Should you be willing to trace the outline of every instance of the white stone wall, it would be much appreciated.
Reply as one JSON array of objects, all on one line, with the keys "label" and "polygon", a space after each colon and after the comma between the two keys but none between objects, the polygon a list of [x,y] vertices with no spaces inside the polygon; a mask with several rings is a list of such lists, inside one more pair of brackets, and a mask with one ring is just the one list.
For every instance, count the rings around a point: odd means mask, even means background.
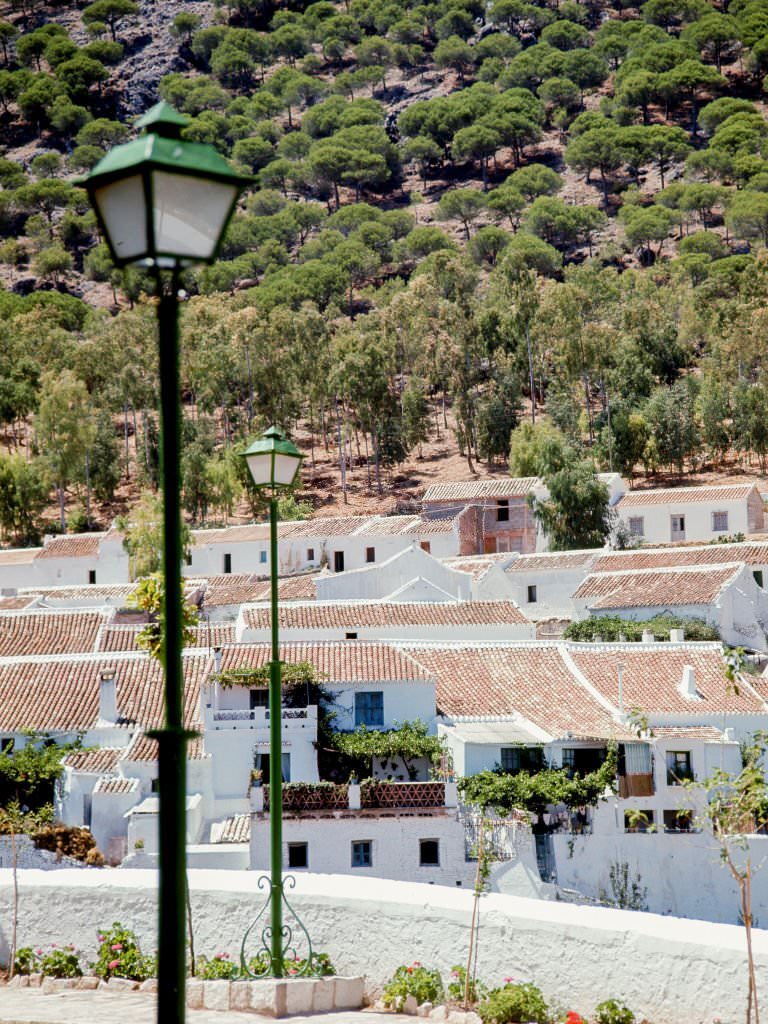
[{"label": "white stone wall", "polygon": [[[62,857],[55,852],[36,848],[34,842],[26,835],[15,836],[15,859],[17,870],[26,869],[37,869],[46,871],[64,869],[84,869],[87,865],[71,857]],[[9,835],[0,835],[0,869],[13,868],[14,858],[14,839]]]},{"label": "white stone wall", "polygon": [[[565,888],[575,889],[588,897],[599,898],[601,890],[614,897],[610,876],[611,865],[628,865],[630,883],[635,880],[645,895],[648,909],[655,913],[691,918],[702,918],[727,924],[739,924],[740,900],[737,885],[721,860],[719,848],[711,836],[705,833],[662,833],[577,836],[553,835],[558,884]],[[753,836],[746,840],[754,868],[753,881],[753,911],[759,927],[768,925],[768,875],[764,869],[768,852],[768,836]],[[745,855],[745,851],[736,850],[736,859],[741,860]]]},{"label": "white stone wall", "polygon": [[[420,580],[427,591],[429,600],[437,600],[441,591],[445,601],[451,597],[461,600],[471,599],[471,578],[468,574],[451,569],[443,564],[433,555],[410,543],[407,548],[388,559],[340,574],[330,574],[320,577],[316,582],[317,600],[374,600],[387,598],[405,586]],[[415,588],[409,587],[410,593],[415,593]],[[419,599],[414,596],[409,596],[411,600]]]},{"label": "white stone wall", "polygon": [[[589,567],[572,570],[545,571],[544,567],[526,572],[514,572],[513,567],[505,573],[511,592],[511,596],[526,616],[534,621],[549,618],[572,618],[577,612],[572,596],[589,572]],[[528,602],[528,586],[536,586],[536,602]]]},{"label": "white stone wall", "polygon": [[[448,810],[429,817],[415,813],[376,817],[367,814],[340,812],[338,817],[283,817],[284,864],[288,865],[288,844],[307,843],[308,869],[285,868],[293,874],[310,872],[348,875],[375,880],[385,878],[453,886],[472,886],[477,864],[465,860],[464,830],[455,813]],[[269,818],[256,815],[252,817],[251,850],[251,870],[255,872],[269,871]],[[353,867],[351,862],[353,841],[371,841],[373,863],[371,867]],[[438,840],[440,864],[436,866],[420,866],[420,843],[421,839]]]},{"label": "white stone wall", "polygon": [[[589,1014],[598,1002],[611,997],[627,1001],[639,1020],[645,1017],[655,1024],[701,1024],[717,1017],[725,1024],[741,1024],[744,1018],[746,983],[744,933],[738,927],[489,893],[480,904],[479,976],[493,985],[507,976],[536,981],[551,1002]],[[342,974],[366,974],[369,994],[384,985],[398,965],[416,959],[439,968],[446,977],[452,965],[466,960],[473,899],[470,890],[346,876],[299,875],[291,900],[311,934],[315,949],[328,951]],[[19,945],[44,945],[51,942],[73,942],[88,955],[95,953],[97,928],[118,920],[136,930],[148,951],[156,946],[156,875],[153,871],[105,870],[80,872],[24,872],[21,876]],[[242,936],[264,903],[256,873],[190,871],[190,885],[196,949],[209,955],[222,950],[237,956]],[[11,872],[0,870],[0,960],[7,958],[10,935]],[[768,935],[760,929],[753,934],[759,992],[768,991]]]}]

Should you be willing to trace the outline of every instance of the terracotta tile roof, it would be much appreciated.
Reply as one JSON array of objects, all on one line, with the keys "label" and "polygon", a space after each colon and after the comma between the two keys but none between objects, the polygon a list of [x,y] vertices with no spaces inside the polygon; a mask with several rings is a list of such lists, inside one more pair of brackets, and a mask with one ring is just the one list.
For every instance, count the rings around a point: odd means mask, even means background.
[{"label": "terracotta tile roof", "polygon": [[541,483],[538,477],[517,478],[508,477],[499,479],[451,482],[434,484],[425,491],[422,502],[454,500],[467,501],[474,499],[497,498],[525,496]]},{"label": "terracotta tile roof", "polygon": [[[765,707],[748,683],[740,683],[739,694],[729,693],[723,670],[722,646],[714,643],[682,644],[659,643],[655,644],[589,645],[567,644],[567,650],[574,663],[596,689],[614,705],[618,703],[617,663],[621,663],[625,708],[638,708],[648,714],[684,714],[700,716],[709,713],[765,714]],[[701,699],[684,698],[678,687],[683,677],[683,668],[693,666],[696,687]]]},{"label": "terracotta tile roof", "polygon": [[123,602],[136,590],[137,583],[129,584],[101,584],[97,585],[41,588],[24,588],[23,592],[37,595],[47,603],[55,603],[59,601],[86,600],[93,604],[97,604],[101,602]]},{"label": "terracotta tile roof", "polygon": [[[270,599],[270,580],[264,576],[253,574],[225,574],[209,577],[205,585],[204,606],[210,608],[255,602]],[[283,577],[278,580],[278,592],[280,600],[312,600],[316,597],[314,583],[320,573],[312,572]]]},{"label": "terracotta tile roof", "polygon": [[62,763],[73,770],[78,772],[94,774],[103,774],[110,773],[116,770],[118,760],[124,753],[124,748],[98,748],[96,749],[70,753],[64,758]]},{"label": "terracotta tile roof", "polygon": [[422,521],[422,517],[417,515],[394,515],[392,516],[380,516],[372,517],[356,530],[356,536],[380,536],[397,535],[409,532],[414,527],[418,528]]},{"label": "terracotta tile roof", "polygon": [[44,546],[36,555],[35,559],[56,558],[97,557],[99,552],[99,543],[106,537],[106,533],[89,533],[58,536],[46,540]]},{"label": "terracotta tile roof", "polygon": [[[143,626],[139,625],[107,625],[102,632],[98,649],[104,652],[136,651],[141,650],[137,643],[137,637]],[[235,626],[230,623],[213,622],[202,624],[194,628],[192,640],[187,644],[187,648],[212,648],[235,641]]]},{"label": "terracotta tile roof", "polygon": [[641,548],[629,551],[606,552],[599,556],[592,568],[592,572],[608,572],[621,570],[694,565],[706,565],[739,562],[743,562],[751,565],[768,565],[768,542],[746,542],[739,543],[656,548]]},{"label": "terracotta tile roof", "polygon": [[[471,626],[530,624],[528,620],[512,601],[430,602],[406,602],[348,601],[326,602],[316,601],[308,604],[298,603],[279,606],[279,623],[281,629],[339,629],[424,626],[430,627]],[[247,629],[266,630],[270,628],[270,605],[244,608],[243,615]]]},{"label": "terracotta tile roof", "polygon": [[0,610],[5,611],[22,610],[37,600],[35,595],[20,595],[18,596],[0,596]]},{"label": "terracotta tile roof", "polygon": [[553,737],[562,737],[569,732],[575,737],[607,738],[625,736],[625,731],[579,680],[566,663],[557,645],[522,644],[511,646],[436,646],[401,645],[436,678],[438,712],[450,716],[508,716],[517,713]]},{"label": "terracotta tile roof", "polygon": [[[52,732],[88,730],[96,725],[99,712],[100,673],[109,668],[116,668],[118,710],[124,723],[139,723],[146,728],[161,725],[164,700],[162,671],[157,662],[143,654],[92,654],[29,659],[7,659],[0,663],[0,731],[15,732],[26,728]],[[199,687],[209,656],[189,654],[183,658],[185,681],[185,722],[189,728],[199,727]]]},{"label": "terracotta tile roof", "polygon": [[239,814],[211,826],[211,843],[249,843],[251,834],[251,814]]},{"label": "terracotta tile roof", "polygon": [[349,516],[347,517],[322,517],[280,524],[278,530],[279,538],[285,537],[296,538],[328,538],[354,535],[362,528],[368,526],[380,517],[362,516]]},{"label": "terracotta tile roof", "polygon": [[[311,662],[321,676],[331,682],[357,683],[374,682],[428,682],[432,675],[404,651],[384,642],[346,641],[281,643],[280,659],[288,663]],[[222,651],[222,670],[229,670],[249,667],[256,668],[265,665],[271,660],[270,645],[266,643],[225,646]]]},{"label": "terracotta tile roof", "polygon": [[711,503],[745,500],[755,488],[755,484],[738,484],[734,485],[668,488],[629,491],[622,495],[616,506],[622,511],[627,508],[654,505],[667,505],[678,506],[689,503]]},{"label": "terracotta tile roof", "polygon": [[552,572],[569,571],[589,568],[601,552],[597,549],[571,552],[546,552],[521,556],[505,567],[505,573]]},{"label": "terracotta tile roof", "polygon": [[5,549],[0,549],[0,566],[7,565],[14,565],[31,563],[36,556],[42,551],[42,548],[35,548]]},{"label": "terracotta tile roof", "polygon": [[457,527],[457,515],[454,508],[431,513],[426,513],[414,524],[407,527],[403,532],[410,535],[418,535],[451,534]]},{"label": "terracotta tile roof", "polygon": [[739,562],[718,566],[667,568],[609,573],[595,573],[588,576],[574,592],[573,599],[586,600],[589,609],[613,609],[641,607],[666,607],[710,604],[716,600],[723,588],[737,576],[743,567]]},{"label": "terracotta tile roof", "polygon": [[513,559],[515,554],[505,553],[491,553],[473,556],[455,556],[441,559],[442,563],[447,567],[453,570],[468,573],[477,581],[481,580],[494,565],[500,565]]},{"label": "terracotta tile roof", "polygon": [[131,793],[138,790],[140,781],[136,778],[128,778],[114,777],[99,779],[94,788],[93,793],[112,794],[124,794]]},{"label": "terracotta tile roof", "polygon": [[0,612],[0,657],[19,657],[35,655],[79,653],[95,650],[98,632],[106,621],[104,613],[96,611],[58,611],[34,609],[30,611],[10,612]]},{"label": "terracotta tile roof", "polygon": [[723,732],[719,729],[713,726],[676,726],[664,727],[654,726],[652,731],[654,736],[660,738],[678,738],[686,740],[702,739],[706,741],[719,742],[723,740]]},{"label": "terracotta tile roof", "polygon": [[211,544],[244,543],[269,540],[269,523],[257,523],[240,526],[233,526],[221,529],[204,529],[191,531],[193,547],[203,547]]},{"label": "terracotta tile roof", "polygon": [[[136,763],[149,763],[158,761],[158,742],[142,732],[137,732],[127,749],[122,754],[120,759],[127,762]],[[187,760],[201,760],[203,755],[202,737],[198,735],[187,742]]]}]

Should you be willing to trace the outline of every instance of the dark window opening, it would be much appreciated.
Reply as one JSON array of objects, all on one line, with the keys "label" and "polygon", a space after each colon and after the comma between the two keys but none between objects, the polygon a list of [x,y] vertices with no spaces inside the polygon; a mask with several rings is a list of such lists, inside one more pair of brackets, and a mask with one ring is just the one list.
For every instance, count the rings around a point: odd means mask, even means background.
[{"label": "dark window opening", "polygon": [[340,572],[344,571],[344,551],[334,551],[334,572]]},{"label": "dark window opening", "polygon": [[597,770],[605,762],[607,754],[605,748],[562,748],[562,764],[567,770],[570,777],[577,773],[581,776]]},{"label": "dark window opening", "polygon": [[314,561],[315,556],[314,552],[314,548],[308,548],[307,551],[307,561]]},{"label": "dark window opening", "polygon": [[223,557],[223,574],[231,574],[232,570],[232,557],[230,553],[225,553]]},{"label": "dark window opening", "polygon": [[4,754],[9,754],[14,750],[15,741],[13,737],[2,737],[0,740],[0,752]]},{"label": "dark window opening", "polygon": [[288,843],[288,867],[293,868],[307,868],[308,864],[308,843]]},{"label": "dark window opening", "polygon": [[624,828],[626,832],[635,833],[644,833],[652,830],[654,825],[654,812],[651,808],[642,810],[624,811]]},{"label": "dark window opening", "polygon": [[686,781],[693,781],[693,774],[691,766],[691,756],[690,751],[667,751],[666,757],[667,765],[667,773],[666,777],[667,785],[680,785]]},{"label": "dark window opening", "polygon": [[376,559],[375,558],[375,547],[366,547],[366,563],[374,563]]},{"label": "dark window opening", "polygon": [[499,499],[497,503],[497,521],[502,522],[509,522],[509,499]]},{"label": "dark window opening", "polygon": [[159,778],[153,778],[151,781],[151,793],[159,793],[160,789]]},{"label": "dark window opening", "polygon": [[543,766],[543,750],[539,747],[513,746],[515,747],[501,747],[500,762],[503,770],[510,773],[516,773],[522,771],[535,772],[540,770]]},{"label": "dark window opening", "polygon": [[764,584],[763,583],[763,570],[753,570],[753,577],[758,586],[762,588]]},{"label": "dark window opening", "polygon": [[664,832],[690,832],[692,829],[692,812],[683,810],[665,810],[663,814]]},{"label": "dark window opening", "polygon": [[186,553],[185,558],[185,562],[187,566],[191,566],[193,560],[191,551]]},{"label": "dark window opening", "polygon": [[431,551],[431,545],[429,541],[422,541],[420,544],[421,549],[428,553],[432,552]]},{"label": "dark window opening", "polygon": [[528,603],[537,603],[537,585],[528,585],[527,590],[527,599]]},{"label": "dark window opening", "polygon": [[354,640],[358,639],[358,633],[356,632],[346,632],[345,635],[345,639],[350,640]]},{"label": "dark window opening", "polygon": [[439,866],[439,841],[432,839],[420,840],[420,866]]},{"label": "dark window opening", "polygon": [[93,585],[96,584],[96,570],[89,570],[88,579],[89,585]]},{"label": "dark window opening", "polygon": [[265,708],[268,706],[268,688],[257,688],[255,689],[250,689],[249,698],[250,696],[250,709]]},{"label": "dark window opening", "polygon": [[372,867],[372,841],[353,841],[351,845],[351,867]]}]

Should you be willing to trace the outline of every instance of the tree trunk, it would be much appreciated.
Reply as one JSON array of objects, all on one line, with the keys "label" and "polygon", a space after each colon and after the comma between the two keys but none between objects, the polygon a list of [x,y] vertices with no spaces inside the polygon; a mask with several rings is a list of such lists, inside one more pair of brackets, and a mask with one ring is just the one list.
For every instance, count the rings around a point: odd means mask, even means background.
[{"label": "tree trunk", "polygon": [[19,901],[18,890],[18,855],[16,839],[16,829],[11,821],[12,875],[12,884],[13,888],[11,930],[11,937],[9,955],[9,978],[13,978],[17,946],[18,908]]},{"label": "tree trunk", "polygon": [[525,332],[528,358],[529,368],[529,377],[531,397],[531,413],[532,425],[535,425],[536,419],[536,398],[533,359],[529,325],[526,322]]},{"label": "tree trunk", "polygon": [[86,525],[89,530],[91,526],[91,496],[90,473],[90,453],[86,450],[85,457],[85,472],[86,494]]},{"label": "tree trunk", "polygon": [[60,513],[61,532],[66,534],[66,521],[65,506],[64,487],[62,481],[57,484]]}]

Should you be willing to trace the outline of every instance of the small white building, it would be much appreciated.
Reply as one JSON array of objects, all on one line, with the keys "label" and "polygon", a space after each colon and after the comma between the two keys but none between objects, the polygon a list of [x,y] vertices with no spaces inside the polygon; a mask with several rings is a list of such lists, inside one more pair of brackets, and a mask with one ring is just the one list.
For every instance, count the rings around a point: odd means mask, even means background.
[{"label": "small white building", "polygon": [[571,619],[577,614],[572,595],[590,572],[603,549],[590,549],[581,551],[543,552],[521,556],[508,563],[504,569],[504,574],[511,591],[513,599],[530,619],[537,621],[553,618]]},{"label": "small white building", "polygon": [[572,595],[577,618],[591,616],[616,616],[634,621],[646,620],[667,611],[681,617],[702,619],[717,628],[723,641],[729,644],[763,651],[768,649],[766,634],[768,627],[768,594],[756,583],[753,571],[744,563],[726,563],[722,564],[595,573],[587,577]]},{"label": "small white building", "polygon": [[686,541],[708,542],[741,533],[746,536],[764,531],[763,501],[756,484],[670,488],[628,491],[622,495],[615,506],[620,520],[635,543],[657,544]]}]

